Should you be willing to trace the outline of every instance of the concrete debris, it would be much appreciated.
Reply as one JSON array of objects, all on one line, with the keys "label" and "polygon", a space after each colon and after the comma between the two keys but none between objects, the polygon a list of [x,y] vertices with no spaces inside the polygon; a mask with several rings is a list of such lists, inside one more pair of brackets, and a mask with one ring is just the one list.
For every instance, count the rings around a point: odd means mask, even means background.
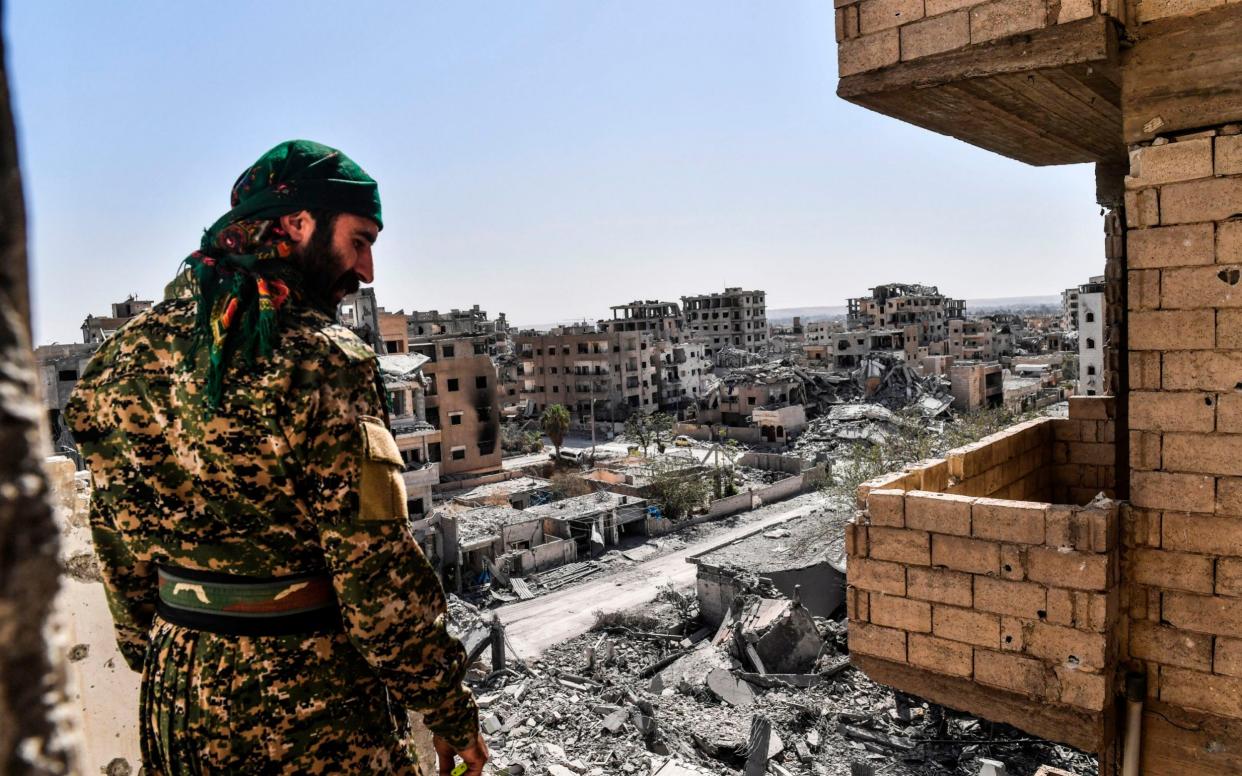
[{"label": "concrete debris", "polygon": [[709,691],[720,700],[730,705],[739,707],[752,705],[754,701],[754,691],[750,684],[738,678],[726,668],[715,668],[707,675],[706,684]]},{"label": "concrete debris", "polygon": [[[1029,737],[1012,729],[896,695],[851,667],[843,651],[844,623],[802,615],[800,606],[782,598],[770,587],[771,598],[745,592],[736,608],[735,628],[724,629],[724,638],[689,644],[695,631],[707,635],[698,623],[682,621],[674,606],[660,601],[646,606],[640,614],[656,623],[639,629],[610,626],[551,647],[531,666],[513,661],[501,672],[481,661],[467,676],[479,696],[494,762],[489,773],[594,776],[681,776],[761,774],[773,776],[846,776],[854,765],[882,764],[877,771],[898,776],[976,776],[985,758],[1005,762],[1012,773],[1029,773],[1047,763],[1083,776],[1096,775],[1095,761],[1080,752]],[[776,648],[760,650],[766,639],[778,633],[795,647],[801,671],[784,673]],[[769,673],[759,673],[736,651],[737,635],[759,655]],[[478,614],[458,601],[451,606],[464,619]],[[808,633],[816,635],[814,652],[805,644]]]},{"label": "concrete debris", "polygon": [[988,759],[981,759],[978,776],[1009,776],[1005,763],[999,761]]}]

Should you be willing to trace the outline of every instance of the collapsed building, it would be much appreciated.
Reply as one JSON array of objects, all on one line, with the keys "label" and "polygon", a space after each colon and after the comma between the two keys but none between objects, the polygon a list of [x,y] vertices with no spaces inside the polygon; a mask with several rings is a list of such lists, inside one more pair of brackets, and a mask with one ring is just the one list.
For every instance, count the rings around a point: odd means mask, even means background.
[{"label": "collapsed building", "polygon": [[963,300],[946,297],[934,286],[892,283],[871,288],[872,295],[847,299],[847,329],[892,329],[901,330],[918,345],[925,346],[933,341],[944,339],[947,333],[947,324],[950,319],[965,317],[965,304]]},{"label": "collapsed building", "polygon": [[911,3],[845,0],[836,4],[840,96],[865,107],[1033,165],[1095,163],[1097,202],[1104,207],[1103,364],[1096,395],[1071,398],[1070,417],[1023,425],[864,488],[859,519],[847,534],[850,657],[871,677],[890,686],[1098,754],[1101,774],[1228,774],[1242,772],[1242,603],[1239,521],[1237,389],[1240,380],[1235,286],[1242,257],[1242,108],[1237,75],[1242,49],[1242,4],[1160,1]]}]

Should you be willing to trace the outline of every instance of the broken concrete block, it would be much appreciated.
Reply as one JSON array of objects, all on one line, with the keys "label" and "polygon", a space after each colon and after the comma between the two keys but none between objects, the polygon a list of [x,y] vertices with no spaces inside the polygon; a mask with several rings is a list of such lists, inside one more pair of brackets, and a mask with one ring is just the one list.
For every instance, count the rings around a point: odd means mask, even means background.
[{"label": "broken concrete block", "polygon": [[601,723],[604,729],[613,734],[620,732],[629,717],[628,711],[620,709],[605,716]]},{"label": "broken concrete block", "polygon": [[809,610],[790,601],[755,598],[746,604],[738,620],[741,625],[743,640],[753,645],[766,672],[797,674],[812,671],[824,644]]},{"label": "broken concrete block", "polygon": [[999,761],[984,758],[980,758],[979,763],[980,768],[977,776],[1008,776],[1008,772],[1004,763]]},{"label": "broken concrete block", "polygon": [[748,683],[735,677],[732,672],[724,668],[715,668],[707,676],[706,684],[709,690],[722,701],[734,706],[747,706],[754,703],[754,691]]}]

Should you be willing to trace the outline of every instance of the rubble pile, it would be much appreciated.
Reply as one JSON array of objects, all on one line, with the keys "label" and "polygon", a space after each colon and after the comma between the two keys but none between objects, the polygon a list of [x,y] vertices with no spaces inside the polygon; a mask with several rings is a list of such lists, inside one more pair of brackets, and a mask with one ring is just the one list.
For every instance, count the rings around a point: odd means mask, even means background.
[{"label": "rubble pile", "polygon": [[640,612],[603,617],[596,630],[551,648],[531,666],[514,660],[502,671],[480,666],[472,674],[496,774],[563,776],[726,774],[845,776],[853,763],[870,764],[883,774],[978,774],[981,758],[1005,761],[1011,774],[1029,774],[1047,763],[1081,776],[1095,776],[1095,762],[1085,754],[1027,736],[1015,730],[896,695],[847,665],[844,623],[812,617],[796,602],[781,598],[768,586],[739,596],[719,629],[681,621],[672,603],[652,604]]},{"label": "rubble pile", "polygon": [[716,352],[714,359],[716,366],[729,368],[750,366],[764,362],[764,356],[742,349],[728,346],[720,349]]},{"label": "rubble pile", "polygon": [[858,369],[851,373],[855,385],[863,396],[892,410],[898,410],[915,405],[928,417],[933,417],[946,411],[952,402],[949,382],[945,377],[936,375],[922,376],[904,360],[890,355],[874,353],[865,358]]},{"label": "rubble pile", "polygon": [[746,384],[792,383],[796,385],[788,398],[789,404],[803,404],[809,417],[826,411],[835,404],[850,400],[859,394],[854,377],[835,371],[810,369],[800,366],[789,360],[779,360],[734,368],[721,378],[720,384],[723,390]]}]

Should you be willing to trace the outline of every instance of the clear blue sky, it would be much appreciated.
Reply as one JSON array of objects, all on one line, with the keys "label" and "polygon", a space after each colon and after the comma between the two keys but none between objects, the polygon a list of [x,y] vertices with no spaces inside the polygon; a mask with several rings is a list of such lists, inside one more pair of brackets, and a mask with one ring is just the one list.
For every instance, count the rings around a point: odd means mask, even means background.
[{"label": "clear blue sky", "polygon": [[303,136],[341,147],[380,181],[387,225],[377,246],[377,295],[387,309],[445,309],[476,304],[527,324],[607,316],[610,304],[744,286],[766,288],[770,307],[835,305],[875,284],[897,280],[938,284],[948,293],[966,298],[1051,294],[1103,270],[1103,246],[1091,166],[1035,169],[839,101],[831,2],[816,0],[772,2],[352,2],[219,2],[12,0],[6,25],[31,226],[37,342],[78,340],[81,319],[130,293],[156,296],[207,225],[226,210],[229,185],[254,158],[280,140]]}]

